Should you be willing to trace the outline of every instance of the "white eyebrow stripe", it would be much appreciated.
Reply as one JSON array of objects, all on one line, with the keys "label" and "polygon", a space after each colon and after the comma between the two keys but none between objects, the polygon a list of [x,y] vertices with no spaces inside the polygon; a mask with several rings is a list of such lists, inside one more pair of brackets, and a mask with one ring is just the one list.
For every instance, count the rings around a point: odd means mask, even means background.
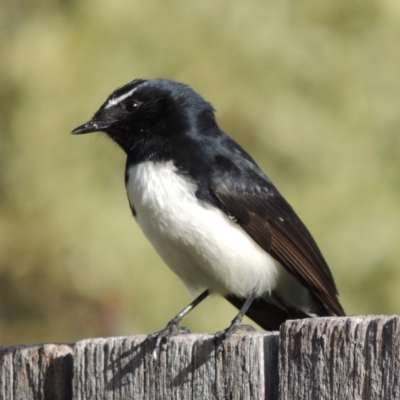
[{"label": "white eyebrow stripe", "polygon": [[119,97],[110,99],[105,107],[106,109],[111,107],[119,103],[133,94],[137,89],[137,87],[136,87],[127,93],[120,96]]}]

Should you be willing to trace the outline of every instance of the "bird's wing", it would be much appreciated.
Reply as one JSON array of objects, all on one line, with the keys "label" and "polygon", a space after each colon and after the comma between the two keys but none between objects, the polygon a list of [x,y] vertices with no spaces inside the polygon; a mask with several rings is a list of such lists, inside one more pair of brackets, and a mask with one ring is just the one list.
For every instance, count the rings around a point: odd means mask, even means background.
[{"label": "bird's wing", "polygon": [[213,193],[220,203],[220,208],[226,213],[235,219],[253,240],[279,262],[308,289],[313,297],[328,315],[332,313],[339,316],[346,315],[337,298],[338,294],[332,275],[321,253],[311,235],[293,210],[266,177],[253,170],[246,176],[246,180],[240,179],[236,181],[230,177],[225,179],[220,175],[214,182]]}]

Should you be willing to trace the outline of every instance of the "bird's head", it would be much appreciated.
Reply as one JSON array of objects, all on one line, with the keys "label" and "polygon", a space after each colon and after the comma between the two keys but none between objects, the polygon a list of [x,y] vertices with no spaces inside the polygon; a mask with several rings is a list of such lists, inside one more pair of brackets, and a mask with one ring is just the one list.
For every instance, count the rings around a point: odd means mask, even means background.
[{"label": "bird's head", "polygon": [[129,155],[145,144],[152,143],[158,143],[159,145],[174,138],[178,139],[193,132],[203,131],[209,125],[215,125],[213,107],[187,85],[166,79],[153,79],[151,80],[135,80],[114,91],[96,113],[91,120],[73,130],[72,134],[81,134],[101,131],[106,133],[111,138]]}]

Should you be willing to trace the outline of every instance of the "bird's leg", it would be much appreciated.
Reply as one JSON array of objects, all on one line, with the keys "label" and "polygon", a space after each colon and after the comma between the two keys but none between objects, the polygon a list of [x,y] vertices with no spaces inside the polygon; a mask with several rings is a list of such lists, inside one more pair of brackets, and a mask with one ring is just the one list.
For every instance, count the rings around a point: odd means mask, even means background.
[{"label": "bird's leg", "polygon": [[146,340],[156,340],[155,345],[153,352],[153,358],[157,360],[160,349],[163,340],[166,340],[170,337],[176,334],[183,333],[181,334],[190,333],[190,331],[188,328],[179,326],[179,322],[192,310],[200,303],[210,294],[209,290],[206,290],[202,293],[192,302],[172,319],[168,323],[166,327],[162,330],[148,336]]},{"label": "bird's leg", "polygon": [[216,333],[215,336],[215,342],[219,347],[223,341],[227,339],[234,333],[239,329],[247,331],[254,331],[256,330],[253,326],[249,325],[242,325],[241,323],[244,316],[248,310],[255,299],[257,294],[252,293],[247,299],[240,310],[236,317],[232,321],[230,326],[224,330]]}]

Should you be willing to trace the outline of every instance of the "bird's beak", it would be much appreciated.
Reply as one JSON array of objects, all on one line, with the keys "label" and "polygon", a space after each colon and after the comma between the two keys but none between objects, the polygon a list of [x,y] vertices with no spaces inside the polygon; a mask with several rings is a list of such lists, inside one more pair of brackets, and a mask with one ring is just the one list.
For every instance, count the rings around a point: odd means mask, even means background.
[{"label": "bird's beak", "polygon": [[94,118],[88,122],[79,126],[70,133],[75,134],[82,134],[96,132],[100,131],[104,131],[111,126],[112,122],[107,120],[102,120]]}]

